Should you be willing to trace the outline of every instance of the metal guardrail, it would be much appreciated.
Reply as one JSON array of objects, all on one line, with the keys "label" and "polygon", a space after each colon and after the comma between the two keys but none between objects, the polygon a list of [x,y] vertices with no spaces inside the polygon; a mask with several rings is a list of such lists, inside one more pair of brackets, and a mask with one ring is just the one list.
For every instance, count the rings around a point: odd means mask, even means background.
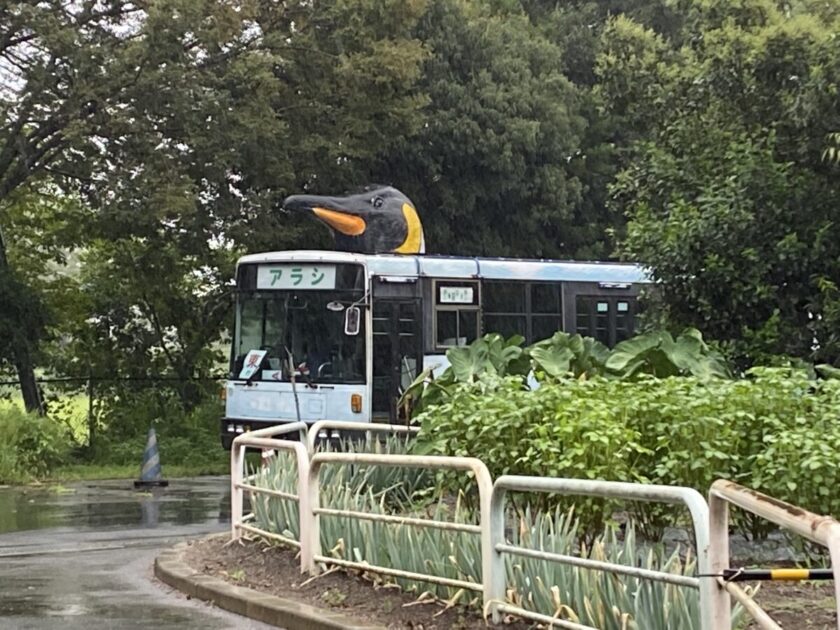
[{"label": "metal guardrail", "polygon": [[343,430],[361,432],[365,432],[368,439],[375,433],[407,434],[412,435],[419,433],[419,427],[378,423],[368,423],[345,421],[322,420],[312,424],[308,435],[307,444],[310,455],[315,453],[315,448],[320,432],[327,430]]},{"label": "metal guardrail", "polygon": [[[236,438],[231,449],[231,537],[236,541],[245,531],[294,546],[301,550],[301,571],[315,575],[319,572],[318,562],[482,592],[485,612],[497,623],[504,612],[559,627],[580,630],[597,630],[590,627],[523,609],[506,602],[506,571],[503,554],[518,555],[698,589],[700,598],[700,630],[728,630],[731,626],[731,599],[735,598],[762,628],[780,628],[743,589],[721,577],[730,567],[728,518],[730,502],[828,548],[832,562],[837,602],[840,596],[840,521],[817,515],[728,481],[718,481],[711,487],[708,504],[698,492],[690,488],[592,480],[504,476],[493,482],[485,465],[476,458],[360,453],[314,452],[318,433],[326,429],[413,434],[414,428],[396,425],[322,421],[311,425],[295,422],[243,434]],[[510,545],[504,539],[506,495],[508,491],[542,492],[683,504],[691,515],[697,551],[698,577],[676,575],[654,570]],[[479,491],[479,523],[475,525],[388,514],[375,514],[320,506],[320,467],[335,463],[472,471]],[[478,534],[481,538],[482,583],[470,582],[324,556],[321,551],[320,522],[321,516],[334,516]],[[294,453],[298,472],[297,495],[253,485],[256,475],[245,477],[244,460],[246,448],[284,450]],[[248,524],[255,514],[242,515],[245,492],[299,502],[299,541]],[[301,442],[280,438],[295,432],[301,433]]]},{"label": "metal guardrail", "polygon": [[[701,630],[716,630],[712,623],[711,605],[714,595],[715,585],[710,577],[696,578],[624,565],[508,545],[504,539],[504,508],[507,491],[555,493],[657,502],[685,505],[690,512],[697,549],[698,575],[710,575],[709,545],[710,547],[708,508],[703,496],[691,488],[606,481],[518,476],[501,476],[494,484],[490,510],[490,533],[492,554],[488,584],[489,591],[485,600],[495,624],[501,620],[499,612],[507,612],[538,621],[545,621],[545,616],[517,607],[497,603],[505,601],[506,575],[503,553],[535,558],[673,584],[700,590]],[[564,627],[583,628],[577,625],[568,625]]]},{"label": "metal guardrail", "polygon": [[[308,482],[310,516],[307,529],[308,545],[314,550],[310,562],[301,568],[313,575],[319,573],[318,562],[365,570],[392,576],[423,581],[481,592],[486,596],[487,580],[477,583],[406,571],[380,566],[328,557],[321,554],[320,515],[336,515],[373,521],[405,524],[481,534],[482,576],[490,575],[489,530],[485,525],[488,521],[492,488],[492,479],[486,465],[477,458],[381,454],[343,453],[317,453],[311,457]],[[442,470],[458,470],[472,472],[479,492],[480,526],[467,524],[343,510],[334,510],[320,507],[320,492],[319,473],[322,466],[329,463],[342,463]]]},{"label": "metal guardrail", "polygon": [[[717,575],[730,568],[729,529],[729,504],[734,505],[774,523],[805,538],[828,548],[833,569],[835,594],[837,610],[837,626],[840,630],[840,522],[830,517],[818,515],[729,481],[719,480],[712,485],[709,494],[709,510],[711,545],[711,573]],[[781,628],[746,592],[734,583],[725,581],[721,578],[716,578],[718,587],[714,610],[716,628],[727,628],[731,627],[730,596],[734,597],[762,628],[775,630]]]},{"label": "metal guardrail", "polygon": [[[240,538],[242,530],[279,541],[300,549],[302,561],[310,562],[312,553],[305,536],[299,541],[246,524],[254,516],[253,512],[243,516],[244,491],[248,491],[255,495],[263,494],[299,502],[300,526],[299,532],[304,532],[304,514],[309,512],[308,501],[309,496],[306,489],[309,472],[309,454],[302,442],[307,430],[307,425],[302,422],[293,422],[242,434],[234,439],[231,450],[231,539],[236,540]],[[296,495],[257,486],[248,483],[254,476],[245,477],[245,452],[248,447],[255,448],[290,451],[294,453],[298,471],[298,490]],[[300,433],[301,441],[295,441],[276,439],[277,436],[295,433]]]}]

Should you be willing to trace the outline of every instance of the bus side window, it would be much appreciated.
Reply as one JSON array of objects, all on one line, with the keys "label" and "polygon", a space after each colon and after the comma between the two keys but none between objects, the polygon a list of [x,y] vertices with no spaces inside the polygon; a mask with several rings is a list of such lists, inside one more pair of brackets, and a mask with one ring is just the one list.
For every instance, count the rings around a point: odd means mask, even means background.
[{"label": "bus side window", "polygon": [[527,338],[526,291],[527,287],[526,283],[518,282],[485,281],[483,287],[482,301],[483,315],[483,333],[500,333],[506,338],[517,334]]},{"label": "bus side window", "polygon": [[434,312],[435,344],[438,348],[443,348],[468,345],[478,338],[479,328],[479,287],[477,282],[471,281],[453,281],[443,280],[435,282],[435,308]]},{"label": "bus side window", "polygon": [[575,319],[576,323],[575,332],[584,336],[593,337],[610,347],[633,336],[636,324],[637,301],[635,297],[627,296],[616,297],[610,296],[595,296],[577,295],[575,302]]}]

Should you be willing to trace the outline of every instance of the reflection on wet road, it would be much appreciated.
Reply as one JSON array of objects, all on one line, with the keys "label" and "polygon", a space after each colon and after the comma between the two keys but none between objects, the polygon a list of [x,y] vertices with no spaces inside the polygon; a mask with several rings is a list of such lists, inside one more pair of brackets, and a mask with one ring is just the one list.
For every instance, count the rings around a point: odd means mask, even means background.
[{"label": "reflection on wet road", "polygon": [[199,629],[258,628],[268,627],[186,599],[152,580],[151,566],[156,553],[184,538],[226,529],[229,518],[229,482],[227,477],[207,477],[187,480],[171,480],[170,488],[148,492],[135,492],[130,481],[83,482],[55,488],[0,488],[0,628],[42,629],[109,628]]}]

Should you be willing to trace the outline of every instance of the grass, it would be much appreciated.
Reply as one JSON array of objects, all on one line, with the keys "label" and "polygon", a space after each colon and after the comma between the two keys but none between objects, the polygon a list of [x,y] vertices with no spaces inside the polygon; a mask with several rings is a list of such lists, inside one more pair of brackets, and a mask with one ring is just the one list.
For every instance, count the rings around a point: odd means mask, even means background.
[{"label": "grass", "polygon": [[[140,468],[140,462],[136,465],[91,464],[73,464],[60,467],[42,481],[47,483],[88,480],[117,479],[132,479],[139,478]],[[185,465],[177,464],[168,465],[164,464],[162,468],[164,478],[170,478],[191,477],[209,475],[224,475],[229,473],[229,465],[216,462],[209,462],[205,464],[189,464]]]}]

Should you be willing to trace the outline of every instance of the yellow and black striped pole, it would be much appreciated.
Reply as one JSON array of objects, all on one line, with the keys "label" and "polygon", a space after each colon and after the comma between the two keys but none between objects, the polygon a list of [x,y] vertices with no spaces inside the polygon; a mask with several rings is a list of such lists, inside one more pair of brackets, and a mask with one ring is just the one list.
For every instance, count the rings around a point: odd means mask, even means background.
[{"label": "yellow and black striped pole", "polygon": [[727,569],[723,570],[723,577],[726,582],[759,581],[795,581],[818,580],[833,580],[833,573],[832,569],[789,569]]}]

